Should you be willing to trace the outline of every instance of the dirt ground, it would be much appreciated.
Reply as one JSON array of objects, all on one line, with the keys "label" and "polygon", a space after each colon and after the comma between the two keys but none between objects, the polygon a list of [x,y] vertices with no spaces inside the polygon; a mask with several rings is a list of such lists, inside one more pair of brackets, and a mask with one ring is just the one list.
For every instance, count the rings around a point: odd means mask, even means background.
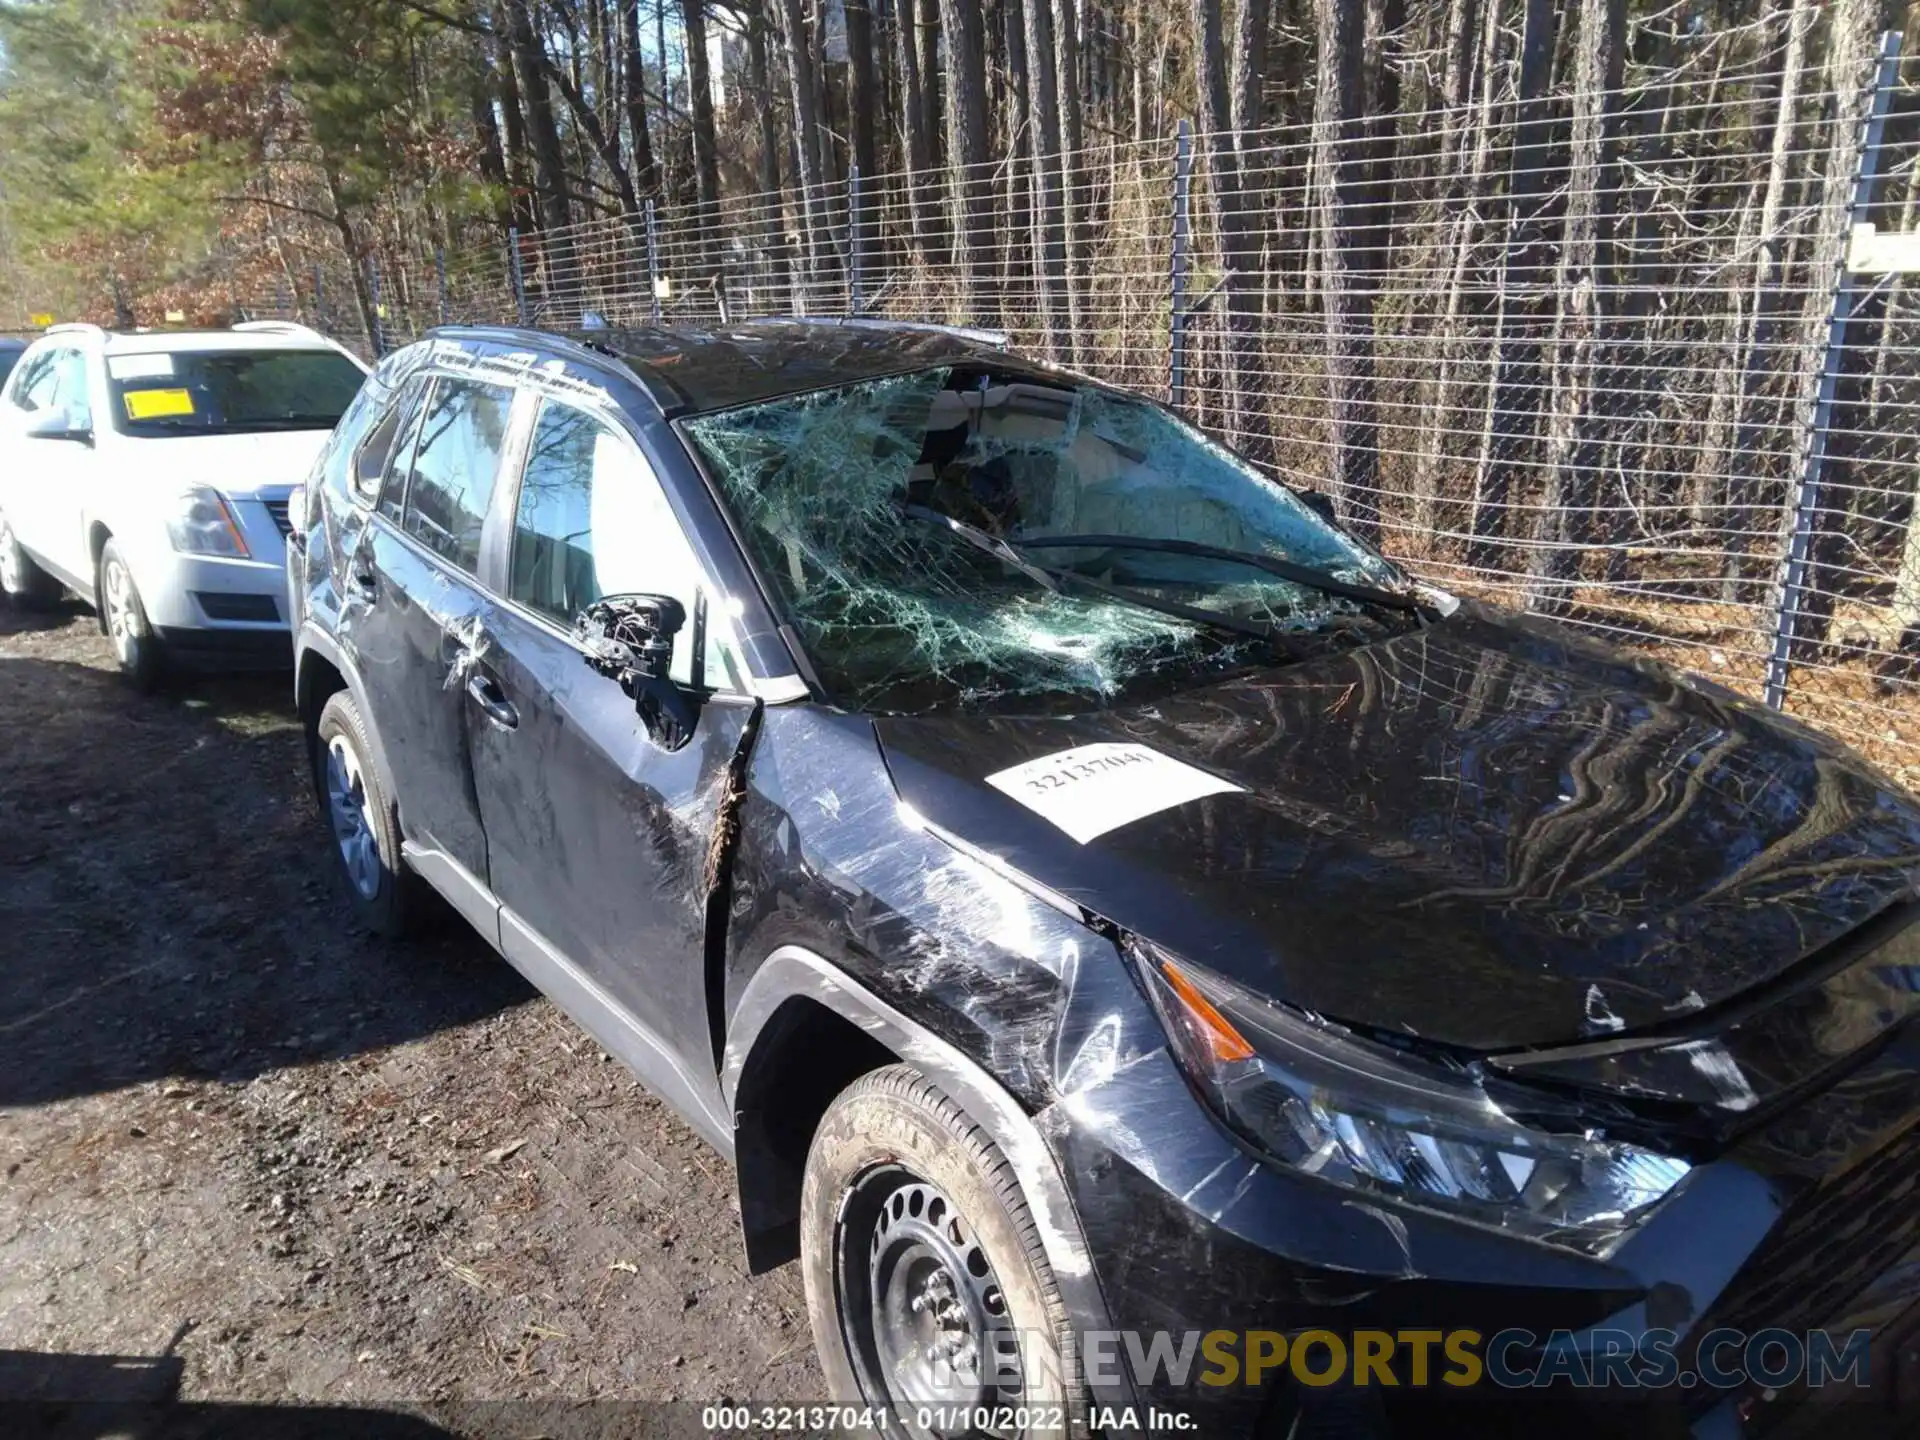
[{"label": "dirt ground", "polygon": [[[145,699],[123,687],[89,610],[25,615],[0,607],[0,1431],[73,1422],[57,1404],[7,1414],[7,1402],[181,1398],[198,1416],[245,1415],[239,1434],[318,1405],[406,1409],[394,1434],[657,1433],[698,1429],[698,1402],[821,1399],[797,1268],[746,1278],[728,1166],[453,918],[427,943],[397,947],[353,931],[334,889],[284,677],[192,680]],[[350,1424],[336,1410],[308,1433],[386,1433],[366,1410]]]}]

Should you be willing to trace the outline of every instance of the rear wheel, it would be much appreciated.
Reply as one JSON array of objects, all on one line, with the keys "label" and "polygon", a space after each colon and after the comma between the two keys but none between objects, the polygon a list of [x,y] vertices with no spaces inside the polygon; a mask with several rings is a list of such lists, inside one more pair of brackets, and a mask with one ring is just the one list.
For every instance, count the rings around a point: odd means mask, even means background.
[{"label": "rear wheel", "polygon": [[57,599],[60,592],[60,585],[36,564],[20,544],[4,513],[0,511],[0,592],[12,603],[23,608],[42,608]]},{"label": "rear wheel", "polygon": [[364,926],[378,934],[396,938],[408,932],[416,907],[414,891],[418,882],[402,861],[397,809],[380,784],[362,719],[349,691],[332,694],[321,711],[315,733],[314,755],[323,813],[346,896]]},{"label": "rear wheel", "polygon": [[890,1408],[901,1430],[918,1440],[952,1437],[1076,1436],[1086,1433],[1086,1405],[1071,1371],[1067,1312],[1012,1168],[982,1129],[919,1072],[900,1064],[864,1076],[833,1101],[815,1133],[804,1176],[801,1218],[802,1263],[812,1328],[831,1395],[839,1401]]},{"label": "rear wheel", "polygon": [[102,551],[99,564],[99,588],[101,617],[123,674],[139,691],[150,691],[157,684],[166,666],[163,644],[153,630],[128,565],[116,542],[109,540]]}]

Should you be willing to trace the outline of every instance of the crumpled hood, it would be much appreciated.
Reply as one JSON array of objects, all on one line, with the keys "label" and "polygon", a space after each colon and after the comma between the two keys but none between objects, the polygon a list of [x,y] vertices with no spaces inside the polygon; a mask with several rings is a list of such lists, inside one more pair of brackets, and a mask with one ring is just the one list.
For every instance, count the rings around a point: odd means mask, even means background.
[{"label": "crumpled hood", "polygon": [[[1913,891],[1920,864],[1920,807],[1842,746],[1714,688],[1535,621],[1466,604],[1453,618],[1388,642],[1135,706],[1072,718],[910,717],[875,722],[902,800],[936,825],[1124,928],[1264,993],[1348,1022],[1483,1051],[1609,1035],[1714,1006],[1772,977]],[[1117,746],[1077,756],[1055,784],[1094,783],[1081,801],[1043,794],[1053,765],[1004,772],[1084,746]],[[1109,829],[1109,820],[1163,804]]]},{"label": "crumpled hood", "polygon": [[324,429],[236,434],[192,435],[162,438],[142,438],[131,442],[130,449],[139,473],[154,484],[209,485],[230,496],[244,497],[277,490],[284,491],[305,481],[332,432]]}]

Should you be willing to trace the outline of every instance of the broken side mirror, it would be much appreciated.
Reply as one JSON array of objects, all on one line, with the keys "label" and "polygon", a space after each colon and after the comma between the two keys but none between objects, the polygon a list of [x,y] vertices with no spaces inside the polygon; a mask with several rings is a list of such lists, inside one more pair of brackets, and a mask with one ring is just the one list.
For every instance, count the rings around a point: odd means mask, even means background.
[{"label": "broken side mirror", "polygon": [[669,677],[674,639],[686,622],[685,607],[674,597],[656,594],[621,594],[604,597],[588,606],[575,620],[574,638],[586,651],[587,665],[617,681],[633,702],[652,742],[671,752],[689,743],[700,715],[701,698]]}]

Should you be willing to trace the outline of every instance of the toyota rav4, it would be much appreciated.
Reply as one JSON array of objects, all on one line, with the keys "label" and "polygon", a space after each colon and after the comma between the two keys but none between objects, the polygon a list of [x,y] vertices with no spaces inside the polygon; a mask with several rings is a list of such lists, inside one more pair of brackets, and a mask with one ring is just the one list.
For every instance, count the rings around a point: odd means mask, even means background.
[{"label": "toyota rav4", "polygon": [[[1179,1408],[1211,1434],[1369,1434],[1404,1421],[1503,1414],[1516,1391],[1422,1383],[1411,1349],[1327,1387],[1327,1356],[1358,1333],[1539,1336],[1500,1355],[1505,1375],[1543,1366],[1548,1344],[1689,1366],[1703,1336],[1864,1326],[1897,1345],[1916,1289],[1920,809],[1848,750],[1741,697],[1542,622],[1428,589],[1340,528],[1323,498],[1293,492],[1153,401],[1015,357],[983,335],[925,327],[787,321],[711,332],[444,330],[384,361],[334,434],[299,509],[290,559],[299,710],[344,888],[369,927],[399,933],[430,888],[736,1164],[746,1257],[757,1268],[798,1258],[827,1384],[836,1399],[890,1409],[908,1435],[1089,1431],[1140,1403]],[[1825,1391],[1759,1383],[1663,1390],[1663,1423],[1715,1434],[1818,1413]],[[1520,1393],[1595,1424],[1623,1413],[1550,1386]],[[1320,1358],[1295,1370],[1252,1363],[1313,1332]]]}]

